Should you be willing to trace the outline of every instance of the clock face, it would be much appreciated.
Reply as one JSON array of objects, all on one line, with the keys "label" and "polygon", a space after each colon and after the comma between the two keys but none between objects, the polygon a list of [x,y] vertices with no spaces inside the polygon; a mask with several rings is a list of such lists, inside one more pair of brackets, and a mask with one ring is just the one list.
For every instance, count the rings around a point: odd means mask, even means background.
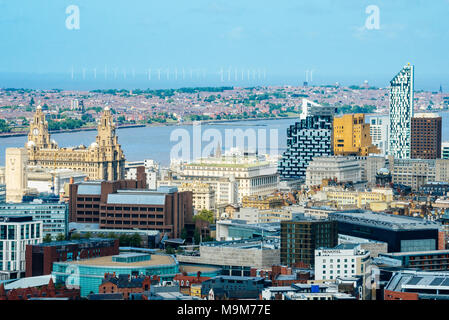
[{"label": "clock face", "polygon": [[39,130],[40,129],[36,128],[33,130],[33,133],[36,137],[39,133]]}]

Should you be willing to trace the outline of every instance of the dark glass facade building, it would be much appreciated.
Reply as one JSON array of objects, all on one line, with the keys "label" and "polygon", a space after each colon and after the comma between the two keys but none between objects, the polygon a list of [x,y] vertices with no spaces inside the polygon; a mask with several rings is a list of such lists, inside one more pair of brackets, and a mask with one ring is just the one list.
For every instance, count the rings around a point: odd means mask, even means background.
[{"label": "dark glass facade building", "polygon": [[382,213],[377,213],[361,210],[351,210],[349,211],[342,211],[329,213],[329,219],[338,222],[338,233],[346,235],[384,242],[388,243],[388,252],[411,252],[437,250],[441,245],[441,238],[438,223],[427,221],[420,218],[415,218]]},{"label": "dark glass facade building", "polygon": [[296,216],[293,220],[281,222],[281,252],[280,257],[282,265],[294,266],[300,264],[307,264],[310,268],[314,266],[315,249],[321,247],[334,248],[338,243],[338,233],[336,221],[309,218],[302,216]]}]

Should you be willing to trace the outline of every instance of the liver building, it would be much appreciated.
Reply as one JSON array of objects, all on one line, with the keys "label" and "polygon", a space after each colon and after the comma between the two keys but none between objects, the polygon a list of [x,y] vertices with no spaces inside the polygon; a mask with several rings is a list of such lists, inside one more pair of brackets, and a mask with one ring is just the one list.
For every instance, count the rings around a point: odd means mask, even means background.
[{"label": "liver building", "polygon": [[33,119],[30,124],[30,129],[26,146],[28,153],[28,164],[32,166],[38,166],[51,169],[70,169],[76,171],[81,171],[87,174],[90,180],[118,180],[124,178],[124,168],[125,158],[117,137],[115,131],[115,127],[109,107],[105,108],[98,125],[98,133],[95,141],[88,147],[82,145],[78,147],[60,148],[54,140],[50,140],[50,135],[48,132],[48,124],[40,106],[38,106]]}]

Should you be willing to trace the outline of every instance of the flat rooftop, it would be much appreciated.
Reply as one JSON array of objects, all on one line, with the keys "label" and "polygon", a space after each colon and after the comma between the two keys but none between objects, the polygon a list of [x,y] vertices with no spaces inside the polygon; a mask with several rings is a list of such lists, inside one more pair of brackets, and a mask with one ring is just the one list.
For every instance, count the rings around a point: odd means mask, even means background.
[{"label": "flat rooftop", "polygon": [[112,256],[108,256],[93,258],[67,262],[60,262],[60,263],[81,265],[88,266],[96,266],[101,267],[99,266],[118,267],[144,267],[151,266],[164,265],[175,264],[175,261],[173,257],[166,255],[159,255],[155,254],[151,256],[151,260],[141,261],[128,263],[124,262],[117,262],[113,261]]},{"label": "flat rooftop", "polygon": [[401,230],[411,230],[434,229],[439,229],[441,224],[419,218],[382,213],[376,213],[365,210],[350,210],[346,211],[332,212],[328,214],[329,219],[344,222],[380,228],[400,231]]},{"label": "flat rooftop", "polygon": [[396,257],[411,255],[427,255],[438,254],[436,255],[443,254],[449,254],[449,250],[432,250],[428,251],[422,251],[404,252],[385,253],[380,253],[380,255],[391,256],[398,256]]}]

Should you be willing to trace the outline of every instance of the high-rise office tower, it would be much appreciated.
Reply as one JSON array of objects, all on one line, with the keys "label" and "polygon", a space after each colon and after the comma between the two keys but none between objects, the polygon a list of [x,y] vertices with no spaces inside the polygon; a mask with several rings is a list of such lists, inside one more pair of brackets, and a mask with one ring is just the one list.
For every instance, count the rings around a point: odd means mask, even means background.
[{"label": "high-rise office tower", "polygon": [[283,156],[278,165],[278,169],[281,179],[305,179],[307,167],[314,157],[326,156],[332,154],[332,126],[333,116],[335,109],[331,107],[321,106],[313,102],[304,99],[300,121],[290,126],[287,130],[287,149],[283,154]]},{"label": "high-rise office tower", "polygon": [[422,159],[436,159],[441,157],[442,127],[442,117],[432,113],[419,113],[412,118],[411,127],[411,158]]},{"label": "high-rise office tower", "polygon": [[390,148],[389,153],[398,159],[407,159],[411,157],[411,119],[413,115],[414,83],[414,66],[407,64],[390,82],[390,104],[389,111],[390,125],[389,144]]}]

